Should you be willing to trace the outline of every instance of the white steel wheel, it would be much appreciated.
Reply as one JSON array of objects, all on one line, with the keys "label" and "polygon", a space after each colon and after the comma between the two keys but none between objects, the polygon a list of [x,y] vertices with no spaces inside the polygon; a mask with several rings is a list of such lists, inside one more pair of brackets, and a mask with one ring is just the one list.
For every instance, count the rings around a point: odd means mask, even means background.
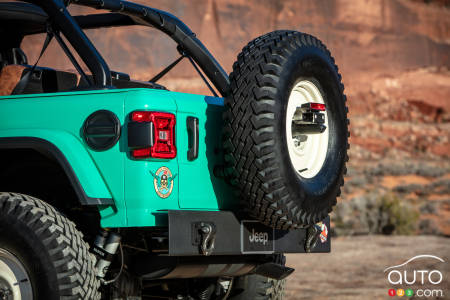
[{"label": "white steel wheel", "polygon": [[296,113],[296,109],[304,104],[311,103],[316,103],[325,104],[321,91],[311,80],[299,80],[294,86],[290,94],[288,101],[286,117],[286,137],[290,160],[294,168],[299,175],[304,178],[312,178],[318,174],[324,164],[328,148],[329,131],[328,128],[328,118],[326,110],[323,111],[326,129],[321,133],[294,135],[292,131],[292,124]]},{"label": "white steel wheel", "polygon": [[331,211],[343,185],[346,168],[349,130],[348,126],[346,100],[340,74],[330,53],[318,39],[308,34],[289,30],[278,30],[253,39],[239,54],[230,74],[230,89],[225,101],[223,120],[224,177],[236,189],[244,213],[268,226],[278,229],[291,229],[314,224],[324,219]]},{"label": "white steel wheel", "polygon": [[4,249],[0,248],[0,300],[26,300],[33,299],[33,292],[31,282],[28,274],[26,270],[18,258],[8,251]]}]

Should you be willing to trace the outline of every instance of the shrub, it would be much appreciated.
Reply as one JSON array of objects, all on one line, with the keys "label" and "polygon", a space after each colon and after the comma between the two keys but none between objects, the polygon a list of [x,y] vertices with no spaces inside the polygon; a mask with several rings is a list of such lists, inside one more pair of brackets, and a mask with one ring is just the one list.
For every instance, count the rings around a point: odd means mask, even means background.
[{"label": "shrub", "polygon": [[394,193],[389,193],[380,195],[375,191],[371,191],[364,195],[352,199],[351,201],[338,204],[336,211],[332,216],[334,223],[334,232],[338,235],[384,234],[410,235],[415,233],[419,215],[418,211],[414,207],[411,203],[403,201]]},{"label": "shrub", "polygon": [[379,198],[379,204],[380,224],[379,228],[381,233],[386,234],[410,235],[415,233],[416,229],[416,225],[419,217],[418,211],[410,205],[406,203],[402,203],[398,196],[392,193],[387,193]]}]

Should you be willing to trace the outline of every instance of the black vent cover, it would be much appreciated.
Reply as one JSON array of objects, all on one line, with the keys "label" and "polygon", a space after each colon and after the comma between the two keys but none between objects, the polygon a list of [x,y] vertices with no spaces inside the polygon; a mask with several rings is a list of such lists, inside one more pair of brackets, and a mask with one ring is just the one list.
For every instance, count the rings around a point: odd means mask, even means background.
[{"label": "black vent cover", "polygon": [[100,110],[91,114],[85,121],[83,127],[83,133],[84,139],[89,147],[95,150],[106,150],[114,146],[118,140],[120,136],[120,128],[121,130],[120,122],[118,118],[113,112],[106,110]]}]

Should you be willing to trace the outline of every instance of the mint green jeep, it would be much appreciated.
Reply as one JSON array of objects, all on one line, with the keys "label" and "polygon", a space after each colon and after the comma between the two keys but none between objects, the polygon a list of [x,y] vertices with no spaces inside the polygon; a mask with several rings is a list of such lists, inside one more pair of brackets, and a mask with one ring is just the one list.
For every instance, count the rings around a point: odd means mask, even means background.
[{"label": "mint green jeep", "polygon": [[[294,31],[275,31],[256,38],[241,50],[229,76],[187,26],[169,13],[130,2],[116,0],[30,1],[0,3],[0,174],[0,299],[282,299],[284,279],[295,270],[285,265],[284,253],[330,252],[329,215],[339,195],[346,169],[348,142],[348,126],[346,100],[337,67],[327,48],[314,36]],[[163,32],[176,42],[180,57],[147,82],[133,81],[128,74],[112,71],[83,31],[88,29],[135,25],[151,26]],[[76,73],[29,65],[21,44],[24,36],[47,33],[39,58],[53,39],[73,64]],[[210,89],[212,97],[170,91],[156,82],[183,59],[189,60]],[[98,14],[71,16],[67,9],[70,2],[103,10]]]}]

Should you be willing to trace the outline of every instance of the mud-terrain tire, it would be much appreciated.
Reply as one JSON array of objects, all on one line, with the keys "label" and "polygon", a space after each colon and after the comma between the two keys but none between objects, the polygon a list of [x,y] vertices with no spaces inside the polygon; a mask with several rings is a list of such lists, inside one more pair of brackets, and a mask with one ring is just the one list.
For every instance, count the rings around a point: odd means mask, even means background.
[{"label": "mud-terrain tire", "polygon": [[[275,31],[254,39],[239,54],[230,75],[230,91],[225,100],[223,139],[225,164],[224,173],[227,180],[237,189],[245,213],[271,227],[282,229],[296,228],[313,224],[325,218],[335,204],[345,179],[348,143],[348,126],[346,98],[338,69],[327,48],[317,39],[310,35],[294,31]],[[310,102],[323,102],[326,106],[325,116],[327,128],[318,138],[323,140],[326,132],[326,139],[313,147],[308,146],[303,149],[318,150],[306,152],[301,156],[292,150],[293,133],[289,129],[293,121],[288,114],[294,92],[301,96],[304,90],[317,98]],[[296,163],[302,161],[313,164],[307,177]],[[307,138],[305,143],[315,143],[316,137]]]},{"label": "mud-terrain tire", "polygon": [[259,275],[248,275],[240,277],[234,279],[232,289],[230,295],[227,299],[232,300],[245,300],[249,299],[256,300],[282,300],[284,293],[285,280],[277,280],[266,277]]},{"label": "mud-terrain tire", "polygon": [[[100,294],[98,290],[100,284],[94,274],[94,263],[93,256],[88,252],[89,246],[83,239],[83,234],[76,229],[75,224],[56,211],[53,207],[40,200],[26,195],[11,193],[0,193],[0,251],[7,253],[15,258],[15,267],[22,268],[29,280],[25,280],[25,284],[32,289],[33,299],[100,299]],[[0,254],[0,265],[3,258]],[[23,278],[17,278],[20,282]]]}]

